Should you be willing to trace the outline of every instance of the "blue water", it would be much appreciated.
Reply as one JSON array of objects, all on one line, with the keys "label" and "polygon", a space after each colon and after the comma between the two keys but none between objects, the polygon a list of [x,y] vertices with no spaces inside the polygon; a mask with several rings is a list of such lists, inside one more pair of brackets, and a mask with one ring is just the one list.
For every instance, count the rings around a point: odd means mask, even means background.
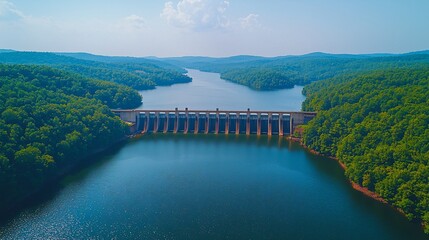
[{"label": "blue water", "polygon": [[[232,135],[152,134],[128,142],[92,159],[91,163],[84,165],[40,196],[14,216],[6,217],[0,226],[0,239],[387,239],[426,239],[419,226],[409,222],[399,213],[390,207],[371,199],[352,189],[339,165],[333,160],[311,154],[300,146],[280,137]],[[222,95],[216,103],[209,104],[205,99],[216,91],[209,86],[230,85],[213,74],[190,71],[190,75],[194,77],[194,83],[172,86],[143,93],[146,99],[144,108],[170,108],[187,106],[194,108],[214,107],[242,109],[241,105],[231,103],[226,99],[240,99],[235,95],[240,93]],[[244,89],[245,95],[254,92],[254,97],[243,107],[290,110],[288,103],[302,101],[299,88],[273,92],[256,92],[234,84],[232,88]],[[174,92],[176,88],[192,92],[193,86],[207,82],[204,88],[208,94],[191,93],[187,105],[180,92]]]},{"label": "blue water", "polygon": [[185,108],[201,110],[213,110],[217,108],[225,110],[247,110],[248,107],[253,110],[298,111],[301,109],[301,104],[306,98],[301,94],[303,87],[299,85],[292,89],[287,89],[272,91],[257,91],[241,85],[236,84],[220,79],[219,74],[203,72],[196,70],[188,69],[188,75],[194,79],[191,83],[162,87],[158,87],[154,90],[142,91],[143,99],[143,105],[139,108],[154,109],[173,109],[177,106],[180,110]]}]

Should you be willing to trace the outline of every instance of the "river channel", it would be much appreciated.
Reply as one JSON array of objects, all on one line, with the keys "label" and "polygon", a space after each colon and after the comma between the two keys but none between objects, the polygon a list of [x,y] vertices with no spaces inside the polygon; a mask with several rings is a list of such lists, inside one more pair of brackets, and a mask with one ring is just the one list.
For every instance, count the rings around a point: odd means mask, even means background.
[{"label": "river channel", "polygon": [[[312,154],[297,144],[277,136],[166,134],[157,133],[130,140],[94,158],[91,164],[87,164],[75,171],[15,215],[4,219],[0,226],[0,239],[319,239],[426,239],[418,225],[407,221],[402,215],[387,205],[375,201],[352,189],[344,175],[343,171],[335,161]],[[172,109],[176,108],[242,110],[299,110],[304,99],[301,93],[302,87],[276,91],[257,91],[219,79],[219,74],[188,70],[193,82],[141,92],[144,97],[143,109]]]}]

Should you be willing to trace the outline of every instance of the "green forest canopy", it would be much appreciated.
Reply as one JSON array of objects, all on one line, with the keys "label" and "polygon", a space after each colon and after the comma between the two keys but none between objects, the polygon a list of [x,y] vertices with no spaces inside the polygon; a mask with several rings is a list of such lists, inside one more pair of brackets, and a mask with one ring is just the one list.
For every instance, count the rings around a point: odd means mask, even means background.
[{"label": "green forest canopy", "polygon": [[[164,68],[166,63],[160,63],[161,66],[156,65],[157,62],[143,59],[139,61],[133,58],[119,58],[116,62],[114,57],[106,57],[92,58],[102,60],[106,58],[114,60],[107,62],[81,59],[52,53],[34,52],[21,52],[13,51],[11,52],[0,52],[0,63],[17,64],[27,64],[46,65],[58,69],[79,74],[85,77],[109,81],[125,85],[133,88],[137,90],[153,89],[155,86],[170,85],[177,83],[183,83],[190,82],[192,79],[185,75],[182,69],[174,67]],[[71,54],[71,56],[81,56],[84,54],[78,55]]]},{"label": "green forest canopy", "polygon": [[64,168],[71,165],[81,158],[85,157],[95,149],[104,148],[124,137],[129,129],[110,110],[110,108],[133,108],[141,104],[141,96],[134,90],[128,87],[108,82],[84,78],[79,75],[44,66],[0,65],[0,211],[8,206],[38,188],[51,178],[56,176]]},{"label": "green forest canopy", "polygon": [[425,232],[429,234],[429,72],[429,67],[377,71],[365,74],[344,76],[312,84],[304,88],[307,98],[303,104],[303,111],[318,111],[317,115],[305,128],[303,139],[304,144],[323,154],[338,157],[346,166],[346,174],[349,179],[377,193],[396,207],[404,211],[408,219],[422,221],[425,226]]},{"label": "green forest canopy", "polygon": [[196,57],[168,58],[163,60],[173,64],[175,64],[189,68],[195,68],[204,71],[221,73],[221,78],[229,81],[244,85],[257,90],[269,90],[287,88],[291,88],[296,85],[305,85],[315,81],[323,80],[344,74],[348,74],[367,71],[390,68],[406,67],[418,64],[424,64],[429,66],[429,51],[424,52],[419,52],[395,55],[389,54],[355,55],[314,53],[300,56],[287,56],[271,58],[267,58],[250,56],[239,56],[227,58],[212,58]]}]

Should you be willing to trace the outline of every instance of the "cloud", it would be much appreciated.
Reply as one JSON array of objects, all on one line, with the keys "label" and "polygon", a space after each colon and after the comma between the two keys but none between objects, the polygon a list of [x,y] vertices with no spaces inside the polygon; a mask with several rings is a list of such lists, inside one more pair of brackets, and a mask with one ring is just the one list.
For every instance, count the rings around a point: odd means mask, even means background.
[{"label": "cloud", "polygon": [[15,7],[13,3],[10,2],[5,0],[0,0],[0,21],[10,21],[19,20],[25,18],[24,14]]},{"label": "cloud", "polygon": [[174,2],[166,2],[160,17],[164,18],[170,25],[180,28],[202,31],[226,28],[229,24],[229,19],[225,14],[229,6],[229,1],[223,0],[180,0],[175,7]]},{"label": "cloud", "polygon": [[145,20],[143,19],[144,18],[137,15],[133,14],[129,16],[127,16],[124,20],[124,24],[129,27],[135,29],[141,29],[145,28],[146,24],[145,25]]},{"label": "cloud", "polygon": [[15,7],[15,6],[12,2],[5,0],[0,0],[0,24],[7,25],[15,25],[13,26],[22,25],[29,25],[33,26],[38,25],[52,25],[52,21],[51,20],[47,18],[35,17],[26,14],[21,11]]},{"label": "cloud", "polygon": [[259,15],[255,14],[250,14],[247,16],[239,19],[240,24],[243,29],[252,30],[258,27],[260,27],[259,19]]}]

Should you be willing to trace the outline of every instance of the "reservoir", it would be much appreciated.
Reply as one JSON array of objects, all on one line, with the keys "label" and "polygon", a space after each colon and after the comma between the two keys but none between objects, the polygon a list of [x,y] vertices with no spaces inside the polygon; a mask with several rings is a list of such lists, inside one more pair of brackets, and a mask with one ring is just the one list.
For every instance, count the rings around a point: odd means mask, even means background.
[{"label": "reservoir", "polygon": [[186,84],[180,84],[164,87],[159,87],[155,90],[142,91],[143,99],[143,105],[139,108],[167,110],[176,108],[183,109],[214,110],[217,108],[224,110],[247,110],[248,107],[252,110],[268,110],[279,111],[283,110],[290,111],[301,111],[301,104],[306,98],[301,94],[303,87],[299,85],[292,89],[288,89],[273,91],[258,91],[252,90],[247,87],[239,85],[220,79],[219,74],[203,72],[195,70],[188,70],[188,75],[193,78],[193,82]]},{"label": "reservoir", "polygon": [[[312,154],[297,144],[280,137],[210,134],[150,134],[131,140],[96,157],[44,193],[14,216],[4,217],[0,224],[0,239],[319,239],[426,239],[418,225],[407,221],[405,217],[390,207],[375,201],[352,189],[344,175],[343,171],[335,161]],[[302,86],[286,90],[258,92],[220,79],[218,74],[189,70],[189,75],[194,79],[192,83],[175,85],[142,92],[144,103],[140,108],[155,109],[171,109],[177,108],[244,110],[248,108],[255,110],[299,110],[304,98],[301,94]]]}]

